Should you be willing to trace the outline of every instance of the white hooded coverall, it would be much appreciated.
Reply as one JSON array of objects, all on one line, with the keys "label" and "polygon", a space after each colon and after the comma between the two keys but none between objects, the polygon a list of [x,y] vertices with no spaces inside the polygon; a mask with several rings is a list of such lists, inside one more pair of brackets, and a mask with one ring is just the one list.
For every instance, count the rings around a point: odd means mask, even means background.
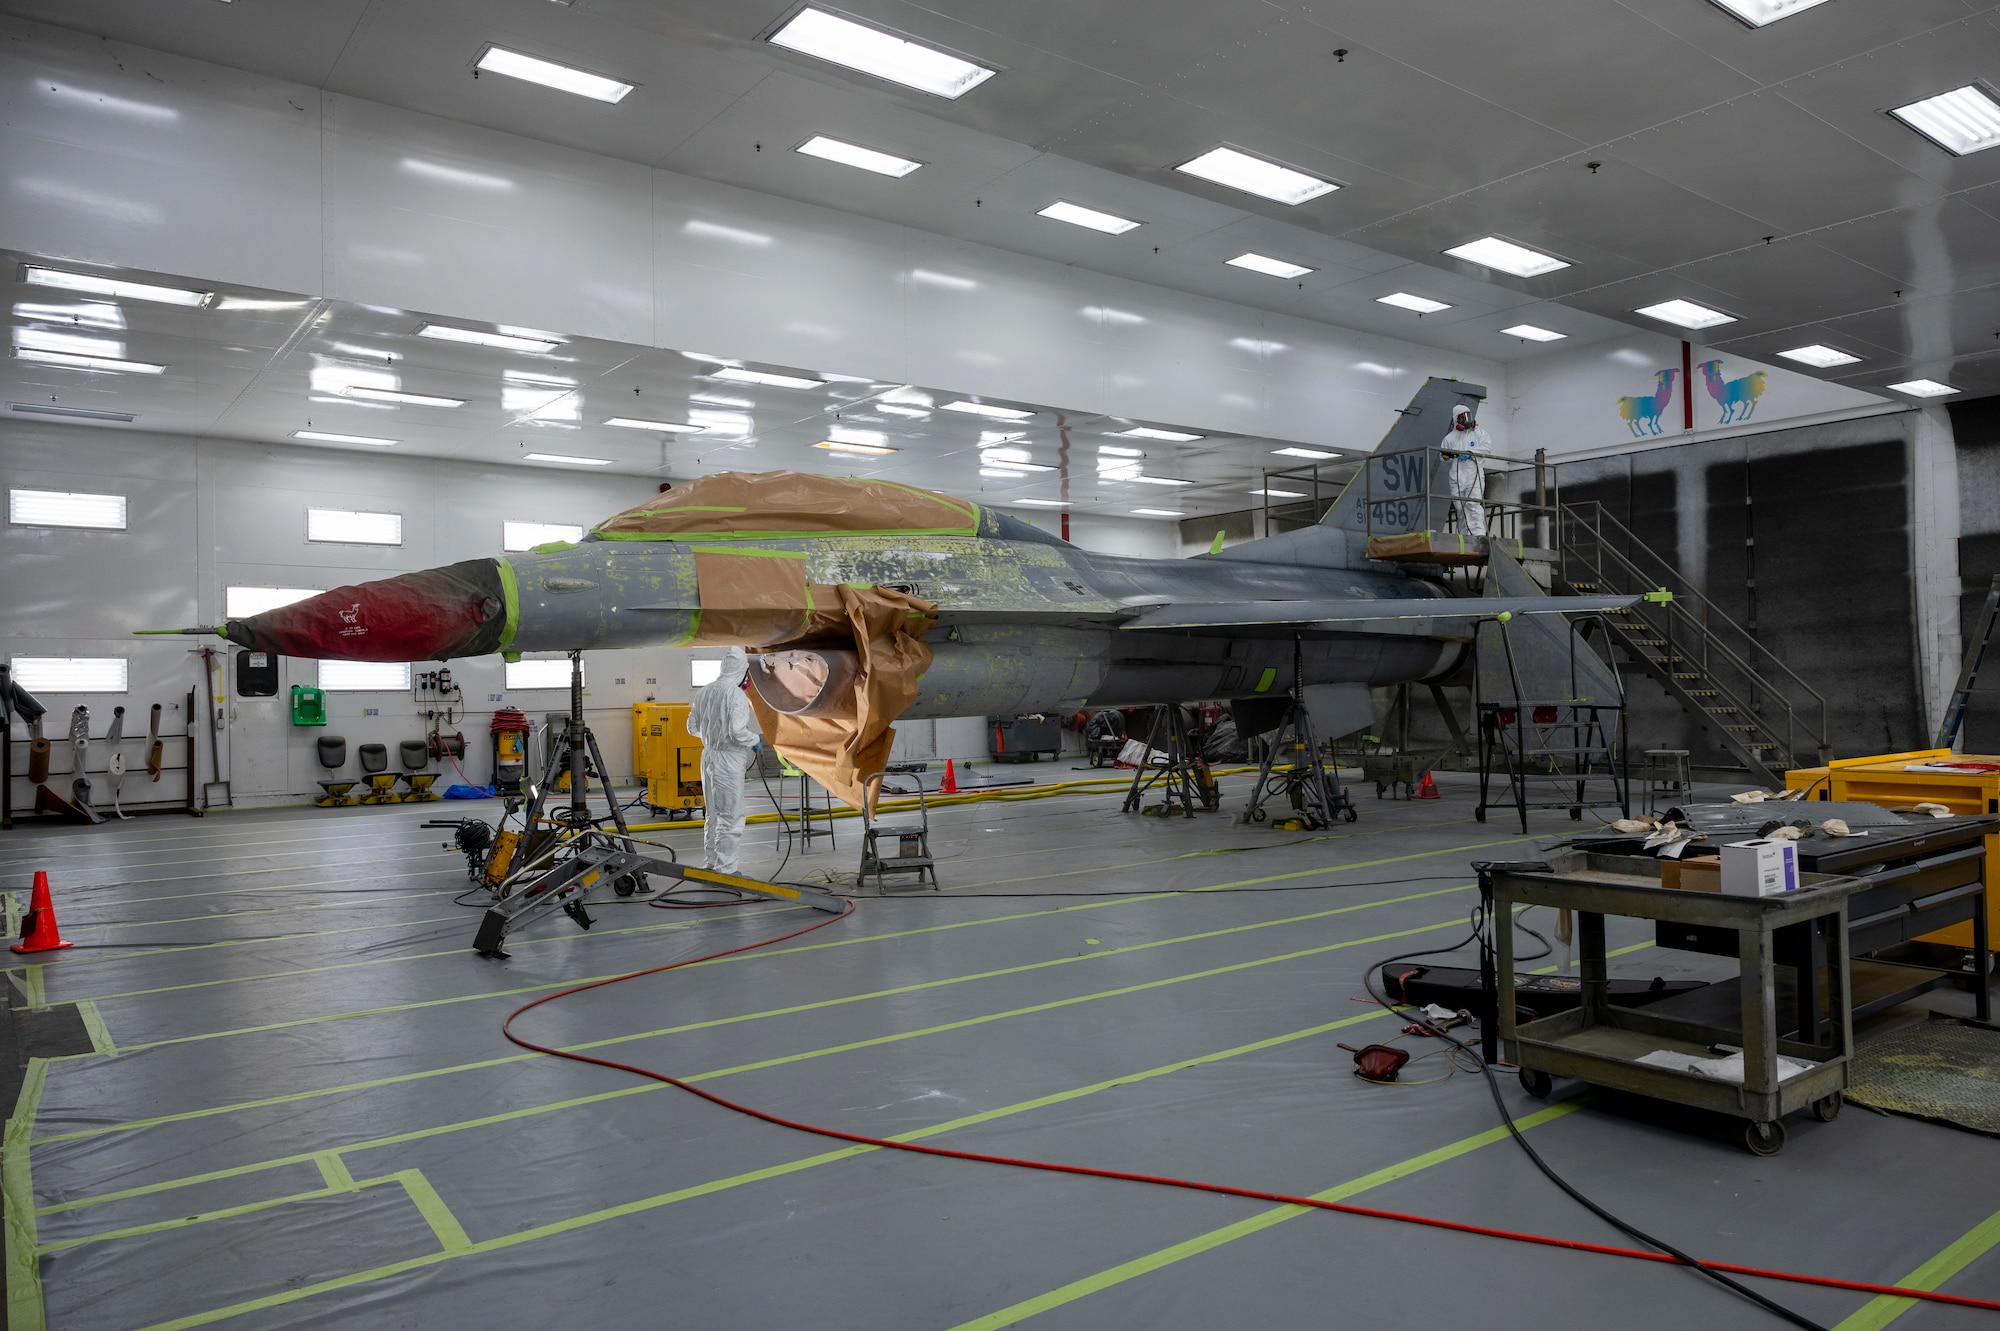
[{"label": "white hooded coverall", "polygon": [[747,675],[748,659],[744,649],[735,646],[728,651],[716,681],[698,691],[689,711],[688,730],[703,742],[701,765],[705,808],[704,843],[707,869],[738,875],[740,848],[744,828],[743,791],[747,768],[762,739],[750,704],[741,686]]},{"label": "white hooded coverall", "polygon": [[1476,454],[1491,451],[1491,439],[1476,421],[1466,430],[1457,429],[1455,411],[1454,427],[1441,442],[1440,449],[1444,455],[1450,494],[1456,499],[1461,531],[1466,535],[1483,537],[1486,533],[1486,518],[1484,506],[1479,500],[1483,497],[1483,470]]}]

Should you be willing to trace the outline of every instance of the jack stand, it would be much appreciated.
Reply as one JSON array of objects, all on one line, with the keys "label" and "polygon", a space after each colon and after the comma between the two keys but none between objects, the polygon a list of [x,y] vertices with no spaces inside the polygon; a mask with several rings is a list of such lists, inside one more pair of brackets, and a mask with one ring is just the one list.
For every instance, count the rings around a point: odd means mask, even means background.
[{"label": "jack stand", "polygon": [[838,914],[847,908],[846,900],[821,889],[775,884],[681,865],[669,859],[640,852],[631,841],[592,829],[582,832],[572,841],[570,857],[495,903],[484,915],[472,947],[481,956],[503,960],[509,955],[502,949],[508,934],[524,924],[560,910],[587,931],[594,922],[584,907],[593,888],[606,883],[621,896],[633,894],[649,874],[727,888],[767,898]]},{"label": "jack stand", "polygon": [[[1177,703],[1155,708],[1145,741],[1148,761],[1136,769],[1122,811],[1165,817],[1180,815],[1192,819],[1196,805],[1211,812],[1220,804],[1220,792],[1205,760],[1199,755],[1185,709]],[[1143,793],[1159,785],[1163,798],[1159,804],[1141,809]],[[1161,766],[1151,766],[1150,757],[1155,751],[1165,753],[1168,762]]]},{"label": "jack stand", "polygon": [[[1318,742],[1303,696],[1302,644],[1294,635],[1294,673],[1291,702],[1277,730],[1273,734],[1242,819],[1245,823],[1264,823],[1270,815],[1265,802],[1282,793],[1292,813],[1273,822],[1277,828],[1296,823],[1295,830],[1317,831],[1332,825],[1338,816],[1351,823],[1358,819],[1358,811],[1336,773],[1327,769],[1320,759]],[[1290,756],[1289,767],[1279,767],[1280,755]]]},{"label": "jack stand", "polygon": [[[570,713],[563,746],[552,745],[540,784],[532,787],[523,822],[523,840],[519,862],[528,864],[563,839],[563,830],[543,824],[558,824],[572,834],[590,831],[602,821],[589,813],[586,773],[594,768],[603,784],[610,812],[609,818],[621,836],[629,835],[623,811],[610,787],[605,764],[593,733],[583,718],[583,682],[580,651],[571,651]],[[569,775],[568,805],[544,818],[544,810],[564,771]],[[646,890],[643,874],[630,891]],[[628,851],[634,847],[629,840],[623,843]]]}]

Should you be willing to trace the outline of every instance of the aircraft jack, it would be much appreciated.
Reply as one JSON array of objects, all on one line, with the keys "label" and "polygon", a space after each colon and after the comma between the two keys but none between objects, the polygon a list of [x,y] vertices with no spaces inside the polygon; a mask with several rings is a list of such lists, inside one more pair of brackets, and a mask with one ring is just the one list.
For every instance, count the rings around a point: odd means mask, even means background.
[{"label": "aircraft jack", "polygon": [[[1196,806],[1213,812],[1220,804],[1220,791],[1206,761],[1202,758],[1184,708],[1177,703],[1156,707],[1145,739],[1146,761],[1136,769],[1123,806],[1123,813],[1140,812],[1148,816],[1193,818]],[[1144,794],[1157,786],[1162,796],[1160,803],[1141,807]],[[1150,763],[1155,751],[1167,757],[1164,766]]]},{"label": "aircraft jack", "polygon": [[1303,697],[1301,641],[1295,636],[1292,698],[1280,724],[1272,735],[1242,819],[1246,823],[1262,823],[1273,816],[1267,805],[1281,794],[1290,812],[1271,821],[1276,830],[1317,831],[1331,826],[1337,817],[1351,823],[1358,819],[1358,811],[1336,775],[1320,759],[1318,741]]}]

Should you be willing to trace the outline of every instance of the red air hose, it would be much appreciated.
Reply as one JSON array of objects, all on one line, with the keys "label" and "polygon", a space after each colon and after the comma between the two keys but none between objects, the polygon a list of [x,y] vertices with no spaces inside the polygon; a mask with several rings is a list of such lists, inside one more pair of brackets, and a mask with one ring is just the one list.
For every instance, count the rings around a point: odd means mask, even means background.
[{"label": "red air hose", "polygon": [[[776,937],[564,989],[520,1005],[503,1021],[503,1035],[519,1047],[551,1056],[625,1072],[683,1090],[720,1107],[783,1128],[853,1144],[943,1158],[1170,1187],[1387,1220],[1538,1245],[1675,1265],[1683,1263],[1662,1253],[1499,1228],[1263,1190],[1156,1175],[950,1149],[864,1135],[792,1120],[736,1102],[666,1073],[537,1043],[513,1032],[513,1021],[535,1008],[593,989],[772,946],[831,925],[853,913],[855,906],[850,900],[842,913]],[[1723,1262],[1704,1261],[1699,1264],[1709,1270],[1874,1295],[1886,1295],[1999,1312],[2000,1302],[1878,1283],[1847,1280]]]}]

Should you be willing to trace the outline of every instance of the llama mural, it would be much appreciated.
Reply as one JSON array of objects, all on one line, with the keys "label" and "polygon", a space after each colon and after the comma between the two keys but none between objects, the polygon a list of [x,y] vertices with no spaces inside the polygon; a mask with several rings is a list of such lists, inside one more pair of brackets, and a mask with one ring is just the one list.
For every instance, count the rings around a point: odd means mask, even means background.
[{"label": "llama mural", "polygon": [[1678,370],[1666,369],[1658,372],[1656,389],[1651,395],[1620,397],[1617,401],[1618,411],[1634,437],[1661,434],[1661,417],[1672,399],[1674,383]]},{"label": "llama mural", "polygon": [[1719,371],[1720,361],[1713,360],[1700,364],[1708,394],[1722,407],[1721,425],[1749,419],[1764,391],[1767,377],[1766,372],[1758,371],[1738,379],[1725,381]]}]

